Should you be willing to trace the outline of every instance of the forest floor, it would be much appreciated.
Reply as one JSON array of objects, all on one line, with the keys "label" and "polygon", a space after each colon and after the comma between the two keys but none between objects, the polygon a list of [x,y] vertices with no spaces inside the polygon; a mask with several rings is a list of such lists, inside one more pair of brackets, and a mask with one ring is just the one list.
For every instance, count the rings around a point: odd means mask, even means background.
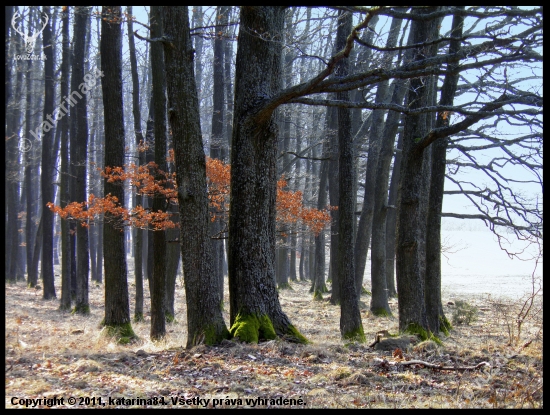
[{"label": "forest floor", "polygon": [[[154,343],[149,340],[149,295],[145,295],[145,322],[132,324],[139,340],[127,345],[120,345],[104,335],[99,325],[103,317],[104,286],[91,282],[90,287],[91,315],[81,316],[59,311],[59,300],[43,301],[41,289],[28,289],[23,282],[6,286],[5,334],[6,362],[5,405],[11,408],[38,407],[45,408],[55,402],[36,399],[57,397],[54,407],[107,408],[185,408],[196,407],[237,408],[249,407],[312,408],[543,408],[542,312],[529,315],[523,323],[520,341],[510,346],[508,329],[516,327],[516,313],[524,303],[518,300],[496,299],[481,295],[477,297],[444,296],[445,314],[451,320],[461,299],[477,308],[477,319],[469,324],[455,324],[449,336],[442,338],[442,346],[432,342],[414,342],[402,350],[376,350],[368,346],[380,330],[398,333],[397,300],[390,301],[394,317],[374,317],[368,312],[369,296],[362,295],[362,318],[367,340],[366,344],[347,344],[341,340],[339,332],[340,307],[329,304],[327,293],[324,301],[313,301],[308,282],[293,282],[291,290],[283,290],[279,293],[283,309],[297,328],[310,340],[310,344],[301,345],[280,341],[271,341],[250,345],[228,340],[218,347],[199,346],[186,351],[186,324],[184,291],[181,280],[177,282],[176,307],[176,322],[167,325],[168,334],[165,341]],[[478,366],[475,370],[444,370],[407,362],[418,360],[453,369]],[[60,296],[60,280],[56,276],[56,290]],[[542,296],[535,299],[542,311]],[[130,283],[132,303],[135,287]]]}]

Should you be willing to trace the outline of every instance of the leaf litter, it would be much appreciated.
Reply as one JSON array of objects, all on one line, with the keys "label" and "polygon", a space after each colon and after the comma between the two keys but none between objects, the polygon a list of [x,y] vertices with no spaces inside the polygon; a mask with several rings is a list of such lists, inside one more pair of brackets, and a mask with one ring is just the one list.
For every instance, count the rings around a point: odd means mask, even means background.
[{"label": "leaf litter", "polygon": [[[442,345],[412,339],[407,349],[377,350],[367,344],[346,343],[341,340],[339,332],[340,307],[329,304],[330,292],[323,301],[313,301],[308,281],[291,282],[293,290],[280,290],[279,295],[283,309],[301,332],[310,340],[310,344],[302,345],[275,340],[254,344],[225,341],[217,346],[200,345],[190,350],[182,348],[186,341],[184,290],[180,280],[176,288],[176,321],[167,325],[167,337],[159,342],[149,341],[150,305],[148,291],[144,295],[145,322],[131,323],[140,340],[122,346],[105,336],[99,325],[103,317],[104,286],[93,281],[90,285],[90,316],[82,316],[58,311],[58,300],[44,302],[39,291],[20,283],[6,286],[6,360],[5,405],[9,408],[23,408],[11,398],[26,399],[65,397],[64,407],[76,407],[67,403],[67,397],[101,397],[105,405],[98,408],[159,407],[154,405],[135,405],[109,404],[108,398],[166,398],[165,408],[202,407],[185,403],[194,398],[209,399],[207,407],[213,407],[213,399],[218,399],[217,408],[246,408],[246,399],[262,397],[248,407],[325,408],[543,408],[542,321],[535,321],[523,331],[527,347],[508,345],[505,327],[482,295],[466,299],[481,310],[475,324],[455,326],[448,337],[442,337]],[[364,305],[361,314],[367,339],[375,339],[377,333],[396,334],[398,330],[397,303],[393,299],[390,304],[394,317],[374,317]],[[446,317],[451,318],[454,300],[466,298],[455,296],[444,301]],[[472,367],[487,362],[475,370],[437,370],[444,367]],[[283,399],[301,399],[301,405],[278,405]],[[360,298],[365,306],[371,300],[366,294]],[[130,283],[131,300],[136,288]],[[56,286],[59,294],[60,280],[56,275]],[[225,304],[229,304],[226,285]],[[226,309],[224,315],[228,323],[229,315]]]}]

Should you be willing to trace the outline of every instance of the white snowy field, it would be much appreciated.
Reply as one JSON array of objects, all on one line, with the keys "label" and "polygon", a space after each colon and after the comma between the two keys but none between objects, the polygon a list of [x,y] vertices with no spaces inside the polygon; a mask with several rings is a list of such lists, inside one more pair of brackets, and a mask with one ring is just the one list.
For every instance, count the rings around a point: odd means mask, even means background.
[{"label": "white snowy field", "polygon": [[[490,294],[494,299],[503,296],[517,298],[528,292],[533,288],[531,283],[533,272],[536,277],[542,278],[542,261],[539,261],[535,271],[535,259],[521,260],[517,258],[511,259],[499,246],[496,236],[486,228],[478,227],[471,230],[456,229],[452,230],[446,229],[442,230],[442,239],[452,246],[452,252],[442,257],[442,290],[444,295],[452,296],[454,294]],[[515,236],[509,235],[511,243],[510,247],[519,251],[523,246],[520,242],[514,241]],[[532,246],[521,255],[522,258],[528,258],[536,253],[536,249]]]}]

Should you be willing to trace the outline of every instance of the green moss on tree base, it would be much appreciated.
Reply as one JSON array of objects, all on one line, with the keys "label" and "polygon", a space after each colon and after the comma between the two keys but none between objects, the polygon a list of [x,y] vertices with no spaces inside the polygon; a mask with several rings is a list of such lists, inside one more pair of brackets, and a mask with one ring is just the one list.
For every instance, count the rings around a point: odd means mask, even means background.
[{"label": "green moss on tree base", "polygon": [[[110,326],[105,325],[106,335],[110,337],[114,337],[119,344],[127,344],[139,338],[134,332],[130,322],[122,324],[118,325],[108,325]],[[102,321],[102,325],[104,325],[104,321]]]},{"label": "green moss on tree base", "polygon": [[234,323],[230,330],[231,336],[247,343],[258,343],[260,339],[271,340],[277,337],[271,321],[267,315],[258,316],[253,314],[249,315],[244,315],[239,313],[236,318]]},{"label": "green moss on tree base", "polygon": [[361,325],[359,328],[343,334],[342,338],[345,340],[348,340],[352,342],[362,343],[366,342],[366,339],[363,328]]},{"label": "green moss on tree base", "polygon": [[440,316],[439,319],[440,323],[440,327],[439,328],[441,332],[443,332],[445,336],[449,336],[450,334],[450,330],[452,330],[452,325],[450,321],[444,316]]},{"label": "green moss on tree base", "polygon": [[91,311],[89,305],[81,305],[79,306],[74,306],[76,307],[72,310],[72,314],[87,315],[89,315]]},{"label": "green moss on tree base", "polygon": [[320,290],[315,290],[314,294],[313,295],[313,300],[318,301],[322,301],[324,299],[322,294]]},{"label": "green moss on tree base", "polygon": [[361,294],[364,295],[372,296],[372,293],[370,291],[366,290],[366,288],[365,287],[361,287]]},{"label": "green moss on tree base", "polygon": [[285,336],[286,339],[290,341],[302,344],[307,344],[310,342],[292,325],[290,325],[287,333]]},{"label": "green moss on tree base", "polygon": [[283,284],[278,284],[278,289],[281,290],[287,289],[289,290],[293,290],[292,285],[291,287],[290,283],[281,283]]},{"label": "green moss on tree base", "polygon": [[391,312],[387,312],[389,311],[382,307],[378,308],[369,310],[371,311],[373,315],[380,317],[391,317],[393,316]]},{"label": "green moss on tree base", "polygon": [[134,322],[143,322],[144,320],[144,318],[143,313],[136,313],[134,316]]},{"label": "green moss on tree base", "polygon": [[310,293],[314,293],[314,300],[315,298],[315,292],[320,292],[318,293],[324,294],[329,292],[328,288],[325,285],[319,288],[315,289],[315,284],[312,284],[312,285],[309,291]]},{"label": "green moss on tree base", "polygon": [[176,321],[175,316],[167,312],[165,312],[165,321],[168,323],[175,323]]},{"label": "green moss on tree base", "polygon": [[220,334],[214,325],[210,325],[205,329],[204,334],[204,338],[203,343],[210,346],[221,343],[221,341],[225,339],[229,339],[231,336],[228,330],[224,326],[222,331]]},{"label": "green moss on tree base", "polygon": [[419,337],[421,341],[429,340],[433,341],[439,345],[442,345],[441,339],[435,335],[431,332],[425,329],[419,325],[414,323],[409,323],[407,328],[404,332],[409,334],[413,334]]}]

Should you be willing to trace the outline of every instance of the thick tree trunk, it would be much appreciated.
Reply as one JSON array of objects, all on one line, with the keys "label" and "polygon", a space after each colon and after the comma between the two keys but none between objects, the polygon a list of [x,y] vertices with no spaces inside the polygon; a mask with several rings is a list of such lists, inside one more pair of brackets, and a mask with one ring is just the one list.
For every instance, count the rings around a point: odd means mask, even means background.
[{"label": "thick tree trunk", "polygon": [[189,28],[189,19],[187,6],[164,7],[163,14],[165,35],[168,40],[164,45],[169,106],[169,119],[173,134],[180,217],[180,236],[187,305],[187,319],[188,331],[187,348],[201,343],[214,344],[229,336],[222,314],[219,293],[219,279],[212,272],[213,258],[209,230],[209,217],[206,178],[206,163],[201,134],[198,97],[193,68],[193,52]]},{"label": "thick tree trunk", "polygon": [[[427,200],[428,196],[425,191],[425,175],[427,171],[423,168],[424,160],[424,148],[419,146],[416,142],[416,137],[423,137],[426,132],[426,114],[410,114],[405,117],[405,124],[403,136],[403,157],[401,169],[398,202],[397,249],[397,286],[399,294],[399,331],[415,332],[425,339],[429,336],[429,329],[426,315],[424,291],[425,285],[425,250],[422,249],[425,244],[426,217],[422,215],[422,203]],[[411,78],[408,100],[410,109],[420,108],[427,105],[430,98],[429,78]],[[437,36],[438,30],[434,21],[417,20],[412,22],[411,31],[413,38],[413,44],[423,43]],[[429,49],[415,49],[413,60],[421,60],[426,58],[429,53]],[[416,9],[412,12],[420,15],[432,12],[432,8]]]},{"label": "thick tree trunk", "polygon": [[[122,90],[122,36],[121,29],[122,15],[120,6],[103,6],[102,11],[100,50],[101,54],[102,82],[105,132],[105,167],[124,166],[124,128]],[[126,342],[136,336],[131,328],[127,276],[127,267],[124,240],[124,233],[116,227],[117,218],[109,212],[105,212],[104,238],[107,243],[104,245],[105,287],[105,317],[102,323],[109,328],[109,333],[120,338],[119,342]],[[105,193],[117,197],[120,204],[124,203],[124,188],[105,179],[104,184]]]},{"label": "thick tree trunk", "polygon": [[275,234],[277,127],[274,113],[275,107],[267,107],[261,104],[280,90],[281,76],[280,69],[284,20],[284,7],[255,6],[241,8],[241,30],[239,35],[236,68],[235,102],[231,158],[231,196],[229,230],[229,275],[231,334],[247,342],[256,342],[261,339],[272,339],[278,336],[287,336],[295,341],[306,342],[305,338],[293,327],[289,319],[282,310],[279,302],[275,279]]},{"label": "thick tree trunk", "polygon": [[[436,141],[431,145],[432,151],[431,181],[428,212],[427,229],[426,262],[426,280],[425,285],[426,307],[429,329],[436,334],[440,331],[447,333],[450,325],[443,312],[441,296],[441,218],[446,166],[446,153],[449,139],[445,137]],[[453,106],[459,75],[452,70],[457,68],[458,64],[451,64],[442,87],[440,105]],[[461,47],[460,39],[462,35],[463,25],[463,16],[454,16],[451,36],[455,39],[450,41],[449,53],[457,53]],[[436,123],[435,128],[447,127],[450,122],[450,115],[446,113],[439,113]]]},{"label": "thick tree trunk", "polygon": [[[351,114],[349,109],[344,107],[338,107],[339,174],[339,202],[338,206],[339,218],[338,252],[337,271],[340,294],[341,315],[340,320],[340,331],[343,338],[364,343],[365,339],[359,308],[359,295],[356,288],[354,252],[354,230],[356,198],[354,193],[355,171],[355,162],[353,141],[351,134]],[[337,50],[343,49],[346,39],[352,28],[352,13],[339,11],[339,24],[337,34]],[[336,68],[336,76],[347,76],[349,72],[349,58],[340,60]],[[349,92],[337,92],[337,100],[349,101]]]}]

